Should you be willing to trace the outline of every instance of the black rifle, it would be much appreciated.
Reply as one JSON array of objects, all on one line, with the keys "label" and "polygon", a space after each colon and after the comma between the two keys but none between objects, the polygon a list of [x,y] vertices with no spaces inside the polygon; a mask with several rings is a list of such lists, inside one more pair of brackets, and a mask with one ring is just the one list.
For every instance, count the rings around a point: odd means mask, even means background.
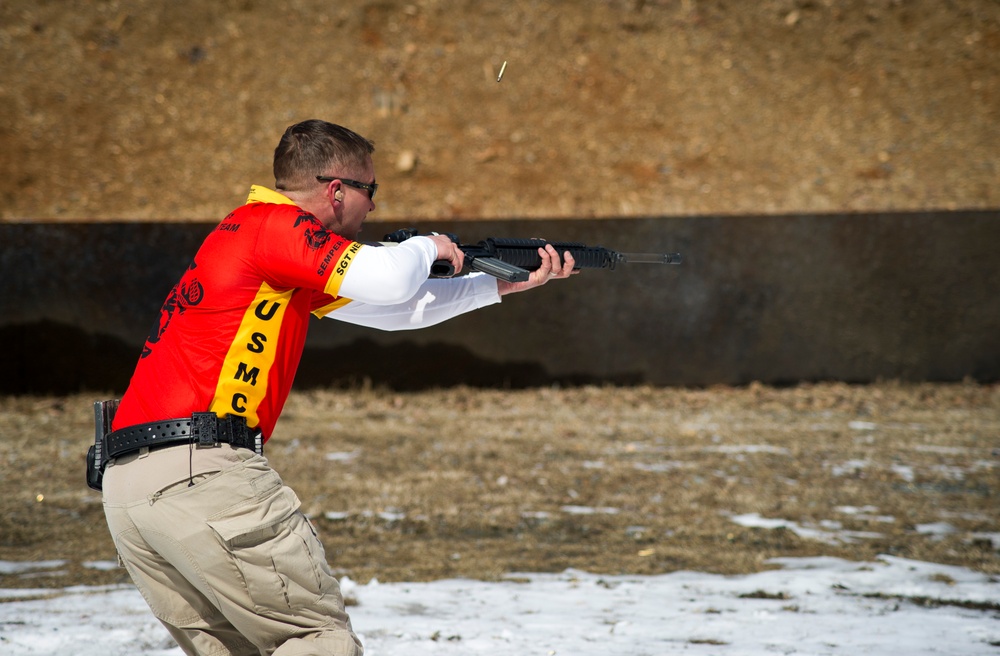
[{"label": "black rifle", "polygon": [[[457,236],[450,233],[428,233],[432,235],[444,234],[464,252],[466,264],[473,270],[482,272],[508,282],[521,282],[527,280],[530,272],[538,269],[542,262],[537,250],[549,244],[555,248],[561,259],[567,250],[575,260],[575,269],[592,268],[604,268],[613,269],[620,263],[644,263],[679,264],[682,259],[679,253],[652,254],[648,253],[623,253],[597,246],[589,246],[574,242],[551,242],[539,239],[503,238],[488,238],[475,245],[462,245]],[[405,228],[387,234],[382,240],[387,243],[397,244],[420,234],[414,228]],[[431,277],[451,277],[456,273],[449,261],[438,260],[431,266]]]}]

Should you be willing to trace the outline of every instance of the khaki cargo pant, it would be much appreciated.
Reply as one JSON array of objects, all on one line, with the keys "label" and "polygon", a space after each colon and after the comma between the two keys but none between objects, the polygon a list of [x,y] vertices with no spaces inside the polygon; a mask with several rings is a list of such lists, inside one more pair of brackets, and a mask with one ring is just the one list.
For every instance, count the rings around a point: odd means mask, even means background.
[{"label": "khaki cargo pant", "polygon": [[122,457],[108,465],[103,481],[105,513],[117,550],[133,581],[152,610],[187,655],[361,656],[363,651],[346,614],[339,585],[326,563],[324,549],[307,518],[299,510],[300,501],[262,456],[226,445],[204,449],[183,445]]}]

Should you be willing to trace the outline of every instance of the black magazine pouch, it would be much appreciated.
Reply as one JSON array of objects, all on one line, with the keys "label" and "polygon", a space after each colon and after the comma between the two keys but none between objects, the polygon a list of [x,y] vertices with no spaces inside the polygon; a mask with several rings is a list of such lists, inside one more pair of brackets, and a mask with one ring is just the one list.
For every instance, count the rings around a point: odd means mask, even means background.
[{"label": "black magazine pouch", "polygon": [[100,491],[102,487],[103,472],[107,461],[105,450],[105,436],[111,432],[112,424],[120,400],[116,400],[99,401],[94,403],[95,421],[95,438],[94,443],[89,449],[87,455],[87,484],[92,489]]}]

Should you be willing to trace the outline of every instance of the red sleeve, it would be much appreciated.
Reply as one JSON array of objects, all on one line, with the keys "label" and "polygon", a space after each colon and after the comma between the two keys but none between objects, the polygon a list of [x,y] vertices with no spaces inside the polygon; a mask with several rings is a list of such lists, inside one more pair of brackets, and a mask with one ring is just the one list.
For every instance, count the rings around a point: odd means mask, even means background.
[{"label": "red sleeve", "polygon": [[294,206],[278,206],[275,211],[266,219],[261,229],[255,251],[256,263],[268,284],[277,289],[286,288],[305,288],[335,296],[343,278],[361,244],[342,237],[326,229],[320,221],[312,215]]}]

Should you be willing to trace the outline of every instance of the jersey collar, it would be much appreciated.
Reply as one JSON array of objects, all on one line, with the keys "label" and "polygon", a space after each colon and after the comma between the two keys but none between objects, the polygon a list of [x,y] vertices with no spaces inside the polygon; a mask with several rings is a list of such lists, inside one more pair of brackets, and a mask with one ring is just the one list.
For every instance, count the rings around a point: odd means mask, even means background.
[{"label": "jersey collar", "polygon": [[269,203],[274,204],[297,205],[293,201],[280,193],[265,187],[257,185],[252,185],[247,199],[246,204],[255,203]]}]

